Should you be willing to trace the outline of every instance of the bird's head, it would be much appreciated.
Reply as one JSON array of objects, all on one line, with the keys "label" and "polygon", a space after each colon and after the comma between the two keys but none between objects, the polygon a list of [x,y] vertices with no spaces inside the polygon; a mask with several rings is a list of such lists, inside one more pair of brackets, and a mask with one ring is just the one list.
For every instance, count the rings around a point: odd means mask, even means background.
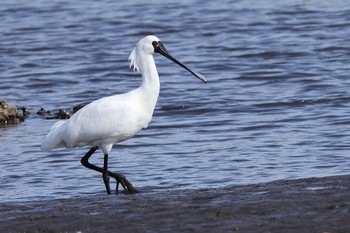
[{"label": "bird's head", "polygon": [[192,70],[176,59],[166,50],[163,44],[160,40],[160,39],[155,36],[151,35],[149,35],[140,40],[135,47],[129,57],[130,63],[130,67],[131,67],[135,68],[133,69],[139,71],[140,68],[138,64],[140,64],[138,60],[138,59],[142,59],[141,58],[140,54],[143,54],[154,55],[154,53],[158,53],[162,55],[177,64],[185,69],[191,73],[196,77],[206,83],[207,81],[204,76]]},{"label": "bird's head", "polygon": [[136,46],[131,53],[129,57],[130,63],[130,67],[133,67],[134,70],[138,71],[140,70],[139,63],[138,59],[141,59],[141,54],[146,54],[153,55],[155,52],[154,48],[152,44],[155,41],[159,42],[160,40],[156,36],[150,35],[141,39],[136,45]]}]

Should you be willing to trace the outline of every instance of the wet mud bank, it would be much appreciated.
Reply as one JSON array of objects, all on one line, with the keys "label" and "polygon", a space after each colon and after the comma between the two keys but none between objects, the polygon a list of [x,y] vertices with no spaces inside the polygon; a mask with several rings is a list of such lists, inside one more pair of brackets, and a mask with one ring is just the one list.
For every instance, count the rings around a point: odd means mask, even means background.
[{"label": "wet mud bank", "polygon": [[7,232],[309,232],[350,232],[350,175],[319,178],[312,178],[292,180],[283,180],[267,183],[211,189],[189,190],[178,190],[153,193],[142,193],[131,195],[93,195],[76,198],[17,203],[6,203],[0,204],[0,232]]}]

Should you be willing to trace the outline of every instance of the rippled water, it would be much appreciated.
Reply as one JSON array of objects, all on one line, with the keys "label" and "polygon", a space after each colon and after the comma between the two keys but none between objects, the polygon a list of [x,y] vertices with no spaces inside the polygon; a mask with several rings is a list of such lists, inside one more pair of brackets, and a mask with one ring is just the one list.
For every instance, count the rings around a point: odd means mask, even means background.
[{"label": "rippled water", "polygon": [[[146,192],[168,189],[211,187],[262,182],[276,179],[346,174],[350,172],[349,146],[350,132],[350,6],[347,1],[304,0],[268,1],[241,0],[206,3],[194,0],[176,1],[144,1],[130,0],[124,3],[117,1],[65,1],[18,0],[0,2],[0,72],[1,78],[0,97],[19,107],[26,106],[34,113],[41,107],[48,109],[68,108],[78,103],[86,103],[102,97],[128,91],[140,85],[140,75],[129,69],[128,56],[138,40],[149,34],[156,34],[173,55],[195,70],[207,76],[209,82],[205,85],[163,57],[157,56],[156,60],[161,79],[161,92],[152,123],[137,136],[115,147],[110,156],[110,169],[124,173],[135,186]],[[41,152],[39,146],[55,120],[44,120],[33,113],[22,125],[0,129],[1,150],[0,155],[0,201],[68,197],[105,192],[101,176],[81,166],[80,159],[89,148],[55,150],[51,153]],[[102,154],[97,152],[91,161],[102,165]]]}]

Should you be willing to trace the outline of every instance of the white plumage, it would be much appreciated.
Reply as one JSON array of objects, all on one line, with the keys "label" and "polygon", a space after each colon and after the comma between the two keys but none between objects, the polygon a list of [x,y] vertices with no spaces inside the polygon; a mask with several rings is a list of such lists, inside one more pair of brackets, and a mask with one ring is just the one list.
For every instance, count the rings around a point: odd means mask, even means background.
[{"label": "white plumage", "polygon": [[[129,57],[131,67],[142,73],[142,83],[140,87],[127,93],[102,98],[92,102],[81,109],[69,119],[64,121],[59,121],[54,124],[41,146],[42,150],[47,151],[61,147],[74,147],[91,146],[92,148],[82,159],[83,165],[87,167],[103,173],[103,177],[106,187],[107,193],[110,193],[108,174],[117,179],[117,189],[120,182],[126,190],[129,183],[126,181],[125,177],[117,173],[113,173],[107,170],[108,156],[114,144],[128,139],[136,134],[142,129],[147,127],[151,120],[156,103],[159,95],[160,85],[158,74],[153,56],[155,52],[159,53],[173,61],[184,68],[206,83],[205,77],[191,70],[171,56],[166,50],[158,38],[154,36],[147,36],[139,41]],[[97,148],[101,149],[105,155],[104,168],[100,168],[88,162],[89,157],[94,153]],[[129,189],[133,189],[130,183]]]},{"label": "white plumage", "polygon": [[[130,66],[134,66],[134,69],[141,71],[143,79],[141,87],[127,93],[103,98],[95,101],[85,106],[72,116],[69,120],[63,121],[59,121],[54,124],[42,145],[42,150],[47,151],[51,150],[55,148],[64,147],[98,146],[102,150],[104,154],[108,154],[114,144],[125,140],[133,136],[143,128],[147,127],[152,118],[153,113],[158,97],[160,88],[159,83],[159,78],[153,57],[154,51],[152,44],[153,41],[160,41],[156,36],[147,36],[138,42],[136,47],[131,54],[129,58],[131,61]],[[151,45],[150,49],[145,45]]]}]

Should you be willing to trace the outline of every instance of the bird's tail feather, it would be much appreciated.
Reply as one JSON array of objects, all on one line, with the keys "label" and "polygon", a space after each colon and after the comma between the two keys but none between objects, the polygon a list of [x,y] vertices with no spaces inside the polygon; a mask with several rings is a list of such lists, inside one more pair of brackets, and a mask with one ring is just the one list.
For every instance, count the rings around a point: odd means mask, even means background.
[{"label": "bird's tail feather", "polygon": [[65,121],[58,121],[51,127],[50,131],[43,142],[41,146],[41,150],[45,151],[49,151],[55,148],[62,147],[64,142],[62,136],[62,126],[64,125]]}]

